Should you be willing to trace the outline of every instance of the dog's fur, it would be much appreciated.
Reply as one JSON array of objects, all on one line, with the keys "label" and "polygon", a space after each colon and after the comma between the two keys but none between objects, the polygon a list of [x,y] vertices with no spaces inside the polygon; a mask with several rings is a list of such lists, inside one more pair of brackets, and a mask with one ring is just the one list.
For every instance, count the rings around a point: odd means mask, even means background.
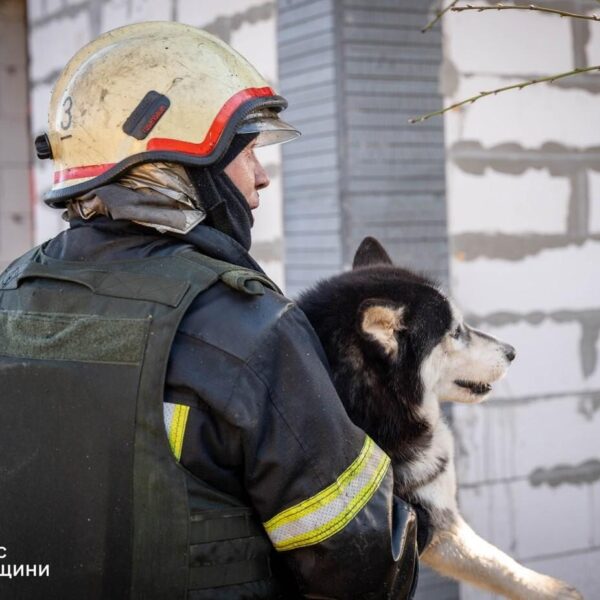
[{"label": "dog's fur", "polygon": [[492,384],[504,375],[515,354],[512,347],[466,325],[456,307],[427,279],[393,265],[387,253],[374,238],[366,238],[356,253],[353,270],[320,283],[301,297],[299,303],[322,341],[329,360],[336,388],[352,420],[372,437],[392,458],[396,494],[425,508],[433,526],[432,541],[422,556],[423,561],[441,574],[471,583],[488,591],[523,600],[574,600],[582,597],[575,589],[560,581],[525,568],[478,536],[462,519],[457,507],[453,437],[440,412],[440,401],[480,402],[488,395]]}]

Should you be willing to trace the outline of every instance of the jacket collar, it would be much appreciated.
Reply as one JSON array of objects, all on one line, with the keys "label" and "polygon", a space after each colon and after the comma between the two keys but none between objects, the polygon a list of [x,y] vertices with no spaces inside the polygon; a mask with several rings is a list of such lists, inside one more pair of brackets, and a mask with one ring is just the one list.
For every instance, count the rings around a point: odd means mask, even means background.
[{"label": "jacket collar", "polygon": [[193,246],[201,253],[223,261],[261,272],[262,274],[262,269],[241,244],[229,236],[214,228],[201,223],[186,234],[171,233],[170,236],[181,240]]},{"label": "jacket collar", "polygon": [[78,218],[70,220],[70,228],[49,241],[44,248],[44,252],[54,258],[67,261],[102,261],[119,260],[161,254],[170,254],[176,251],[174,247],[193,247],[199,252],[214,258],[263,273],[262,269],[244,248],[232,238],[218,230],[201,223],[186,234],[170,233],[161,234],[152,229],[124,220],[113,220],[107,217],[101,216],[88,221]]}]

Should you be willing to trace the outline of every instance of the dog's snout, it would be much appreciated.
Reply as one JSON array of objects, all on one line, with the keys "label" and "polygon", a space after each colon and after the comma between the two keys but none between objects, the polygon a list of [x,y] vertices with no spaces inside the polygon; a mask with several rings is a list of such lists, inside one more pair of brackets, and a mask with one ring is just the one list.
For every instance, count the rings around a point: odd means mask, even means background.
[{"label": "dog's snout", "polygon": [[512,362],[516,356],[516,352],[515,348],[509,345],[505,344],[503,348],[504,353],[506,358],[509,362]]}]

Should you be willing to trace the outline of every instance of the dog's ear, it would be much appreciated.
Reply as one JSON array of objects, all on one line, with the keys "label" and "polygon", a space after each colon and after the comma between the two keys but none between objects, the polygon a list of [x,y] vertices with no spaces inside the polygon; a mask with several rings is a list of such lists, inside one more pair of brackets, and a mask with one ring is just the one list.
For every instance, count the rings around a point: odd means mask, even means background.
[{"label": "dog's ear", "polygon": [[362,302],[359,309],[359,329],[362,335],[379,343],[386,354],[395,357],[398,353],[398,341],[396,337],[396,332],[406,329],[404,318],[404,306],[398,306],[384,300],[378,299],[369,299]]},{"label": "dog's ear", "polygon": [[361,243],[355,254],[353,262],[353,269],[380,264],[392,264],[392,261],[388,254],[379,241],[372,237],[366,237]]}]

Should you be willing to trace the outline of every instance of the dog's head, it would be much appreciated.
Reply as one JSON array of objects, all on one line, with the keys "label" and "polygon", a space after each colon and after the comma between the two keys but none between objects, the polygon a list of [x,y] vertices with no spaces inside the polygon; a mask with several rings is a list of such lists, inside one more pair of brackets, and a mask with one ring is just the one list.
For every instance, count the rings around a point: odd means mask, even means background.
[{"label": "dog's head", "polygon": [[323,342],[335,375],[341,370],[344,378],[349,376],[349,363],[356,374],[395,386],[397,392],[405,397],[433,393],[439,400],[469,403],[480,402],[490,393],[493,384],[504,375],[515,354],[513,347],[467,325],[456,307],[432,282],[421,276],[393,265],[387,253],[374,238],[365,238],[356,253],[352,271],[322,282],[301,298],[300,303]]}]

